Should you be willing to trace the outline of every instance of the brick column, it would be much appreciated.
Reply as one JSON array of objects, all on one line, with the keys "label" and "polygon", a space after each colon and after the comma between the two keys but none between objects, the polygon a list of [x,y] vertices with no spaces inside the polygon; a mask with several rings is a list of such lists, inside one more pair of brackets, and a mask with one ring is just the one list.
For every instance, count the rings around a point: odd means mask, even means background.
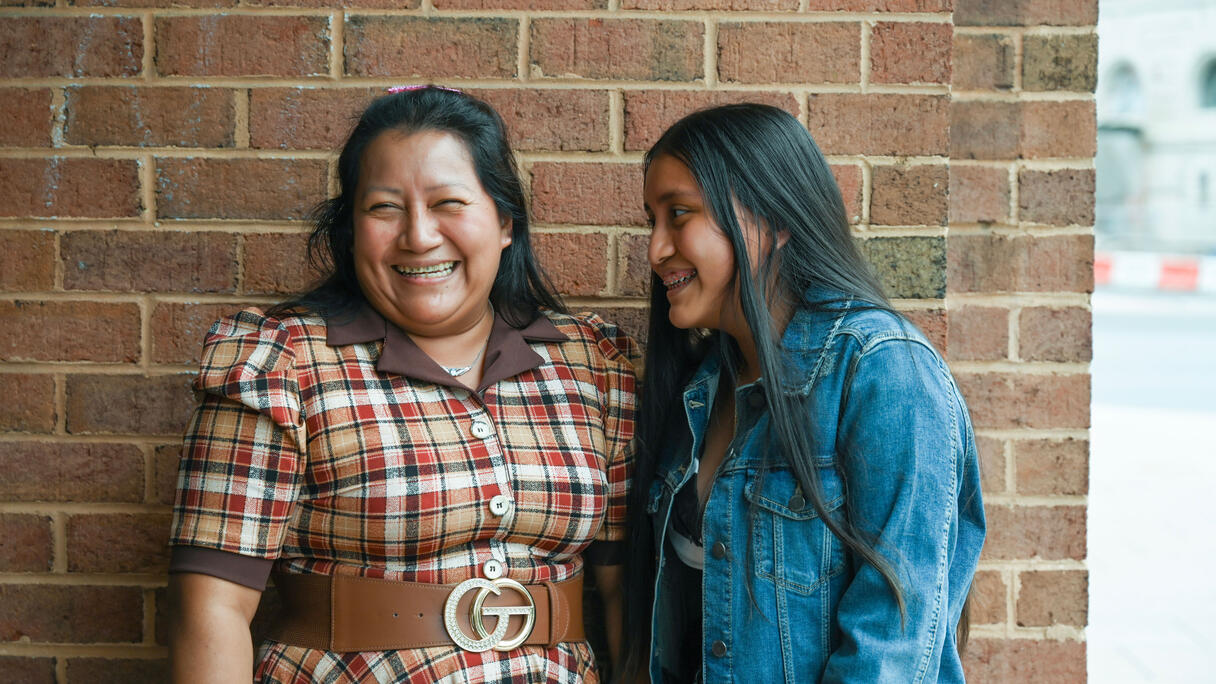
[{"label": "brick column", "polygon": [[640,198],[642,154],[667,124],[698,107],[732,101],[764,101],[789,110],[813,131],[837,173],[857,235],[900,306],[948,353],[971,403],[983,446],[992,534],[977,590],[975,641],[967,665],[976,680],[1075,681],[1083,671],[1085,482],[1093,131],[1092,97],[1094,0],[406,0],[353,0],[342,10],[307,0],[273,2],[124,0],[17,0],[0,9],[0,92],[10,119],[0,134],[0,321],[0,580],[0,672],[19,682],[156,681],[164,676],[165,540],[181,429],[193,403],[189,385],[203,334],[214,318],[248,304],[268,304],[305,285],[303,216],[334,186],[334,152],[363,104],[390,85],[436,82],[466,89],[496,106],[509,123],[533,202],[537,249],[574,308],[597,310],[638,334],[645,327],[646,236]]}]

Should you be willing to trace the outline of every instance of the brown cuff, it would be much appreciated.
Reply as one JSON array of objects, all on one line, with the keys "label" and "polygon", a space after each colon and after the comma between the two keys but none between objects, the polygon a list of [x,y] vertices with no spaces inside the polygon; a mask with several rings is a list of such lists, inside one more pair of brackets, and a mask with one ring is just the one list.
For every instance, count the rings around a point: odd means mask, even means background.
[{"label": "brown cuff", "polygon": [[585,562],[592,565],[618,565],[625,562],[625,541],[610,541],[598,540],[592,542],[582,553]]},{"label": "brown cuff", "polygon": [[274,560],[241,555],[220,550],[200,547],[174,545],[172,550],[169,568],[169,573],[199,573],[217,577],[260,591],[264,591]]}]

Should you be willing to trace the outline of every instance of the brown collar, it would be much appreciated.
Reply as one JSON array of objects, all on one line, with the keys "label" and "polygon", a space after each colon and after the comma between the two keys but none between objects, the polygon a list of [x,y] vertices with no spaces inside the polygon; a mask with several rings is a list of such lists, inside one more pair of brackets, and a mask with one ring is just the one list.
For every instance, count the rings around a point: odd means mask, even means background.
[{"label": "brown collar", "polygon": [[[376,365],[378,371],[405,375],[436,384],[462,389],[468,388],[450,375],[416,345],[410,337],[396,325],[389,322],[366,302],[354,317],[338,322],[328,323],[327,344],[337,346],[383,340],[383,348]],[[541,365],[544,359],[529,346],[528,341],[562,342],[570,340],[543,314],[522,328],[514,328],[496,313],[485,353],[483,377],[476,391],[480,393],[495,383]]]}]

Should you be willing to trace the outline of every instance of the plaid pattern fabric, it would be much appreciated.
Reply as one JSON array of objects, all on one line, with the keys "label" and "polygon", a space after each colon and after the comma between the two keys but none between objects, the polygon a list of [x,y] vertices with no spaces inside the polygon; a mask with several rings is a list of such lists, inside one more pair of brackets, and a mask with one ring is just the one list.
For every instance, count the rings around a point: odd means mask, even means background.
[{"label": "plaid pattern fabric", "polygon": [[[480,566],[493,556],[505,560],[506,576],[524,583],[564,580],[582,571],[582,553],[593,541],[622,542],[634,420],[636,347],[626,336],[593,315],[548,315],[521,333],[497,320],[488,347],[482,392],[417,379],[448,377],[392,326],[370,341],[338,345],[323,319],[303,316],[268,318],[254,308],[218,322],[208,337],[196,385],[205,395],[189,426],[179,476],[172,544],[221,550],[254,558],[275,559],[280,571],[349,574],[450,585],[481,574]],[[565,682],[595,680],[593,656],[584,643],[475,654],[449,647],[390,652],[334,654],[270,642],[260,652],[258,682],[469,681]],[[534,361],[513,374],[520,356],[493,352],[515,341]],[[495,515],[488,503],[501,494],[511,502],[504,515]],[[385,371],[395,358],[398,372]]]}]

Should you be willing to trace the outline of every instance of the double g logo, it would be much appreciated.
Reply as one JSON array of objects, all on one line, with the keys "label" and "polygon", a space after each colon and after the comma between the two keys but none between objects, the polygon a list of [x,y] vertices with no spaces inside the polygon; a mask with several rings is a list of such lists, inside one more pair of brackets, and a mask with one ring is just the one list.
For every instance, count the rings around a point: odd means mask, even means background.
[{"label": "double g logo", "polygon": [[[464,581],[454,587],[445,604],[444,617],[445,628],[454,642],[463,649],[474,652],[481,652],[491,649],[498,651],[508,651],[522,644],[528,637],[533,629],[535,617],[535,604],[531,596],[522,584],[507,578],[491,579],[473,578]],[[465,594],[474,589],[478,590],[469,610],[469,621],[477,635],[477,639],[470,638],[462,629],[457,618],[458,605]],[[491,594],[500,596],[503,589],[508,589],[522,596],[527,605],[507,606],[485,606],[485,602]],[[505,639],[511,616],[524,616],[524,623],[518,633],[509,639]],[[493,631],[487,630],[484,623],[484,616],[493,616],[498,619]]]}]

